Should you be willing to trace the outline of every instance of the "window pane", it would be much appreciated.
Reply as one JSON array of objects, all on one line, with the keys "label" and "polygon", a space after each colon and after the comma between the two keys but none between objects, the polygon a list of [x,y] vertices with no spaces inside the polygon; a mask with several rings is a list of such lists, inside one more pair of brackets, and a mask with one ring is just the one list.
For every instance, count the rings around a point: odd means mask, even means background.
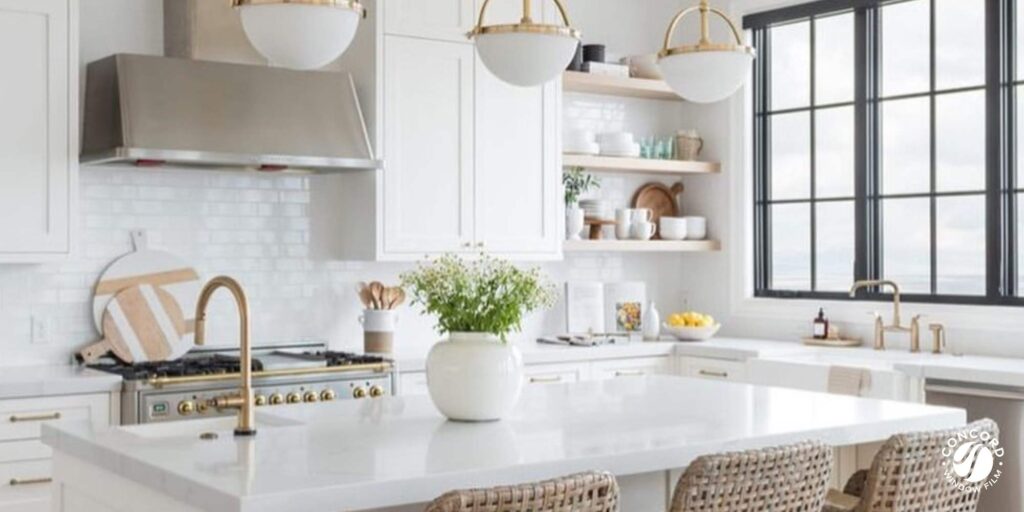
[{"label": "window pane", "polygon": [[884,194],[930,192],[930,106],[928,98],[915,98],[904,100],[887,101],[882,104],[882,188]]},{"label": "window pane", "polygon": [[884,276],[897,282],[904,291],[918,293],[930,293],[930,217],[929,200],[925,198],[895,199],[883,200],[883,253]]},{"label": "window pane", "polygon": [[985,203],[984,196],[966,196],[937,198],[937,293],[942,294],[967,295],[981,295],[985,293],[985,261],[986,251],[985,228]]},{"label": "window pane", "polygon": [[882,94],[886,96],[927,91],[930,86],[930,12],[928,0],[914,0],[887,5],[881,9],[882,65]]},{"label": "window pane", "polygon": [[985,0],[935,0],[936,12],[936,89],[945,89],[981,85],[985,84]]},{"label": "window pane", "polygon": [[1017,253],[1018,257],[1017,268],[1017,295],[1024,297],[1024,194],[1017,194],[1018,213],[1017,226],[1018,239],[1017,246],[1018,248]]},{"label": "window pane", "polygon": [[815,21],[815,79],[816,83],[815,100],[816,104],[825,104],[854,101],[854,14],[849,14],[821,18]]},{"label": "window pane", "polygon": [[1016,115],[1017,123],[1016,135],[1017,139],[1017,153],[1016,187],[1020,189],[1024,189],[1024,149],[1024,120],[1024,86],[1018,86],[1016,89],[1016,103],[1017,111]]},{"label": "window pane", "polygon": [[818,203],[816,212],[817,290],[824,291],[847,291],[854,281],[855,240],[854,202],[850,201]]},{"label": "window pane", "polygon": [[985,91],[980,90],[966,93],[945,94],[936,96],[936,154],[937,190],[944,191],[984,190],[986,185],[985,169],[986,161]]},{"label": "window pane", "polygon": [[854,166],[855,162],[854,119],[854,107],[840,107],[820,110],[816,112],[815,122],[816,138],[815,136],[816,152],[815,156],[816,190],[817,197],[852,197],[854,193]]},{"label": "window pane", "polygon": [[810,204],[785,204],[771,206],[772,238],[772,281],[770,288],[778,290],[810,290]]},{"label": "window pane", "polygon": [[771,116],[771,175],[772,199],[799,199],[808,198],[810,194],[810,131],[809,114],[804,112]]},{"label": "window pane", "polygon": [[808,21],[770,28],[771,46],[771,109],[776,110],[808,106],[810,101],[810,26]]}]

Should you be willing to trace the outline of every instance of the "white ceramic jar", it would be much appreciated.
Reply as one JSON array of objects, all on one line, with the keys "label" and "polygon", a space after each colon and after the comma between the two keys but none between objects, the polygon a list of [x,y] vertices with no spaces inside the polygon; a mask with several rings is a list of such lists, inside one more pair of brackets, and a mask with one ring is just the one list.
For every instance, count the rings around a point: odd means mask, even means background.
[{"label": "white ceramic jar", "polygon": [[519,349],[510,343],[504,343],[496,336],[485,333],[451,333],[448,340],[435,344],[429,352],[426,363],[428,389],[431,399],[440,412],[451,420],[475,422],[499,420],[506,416],[519,400],[523,382],[523,360]]}]

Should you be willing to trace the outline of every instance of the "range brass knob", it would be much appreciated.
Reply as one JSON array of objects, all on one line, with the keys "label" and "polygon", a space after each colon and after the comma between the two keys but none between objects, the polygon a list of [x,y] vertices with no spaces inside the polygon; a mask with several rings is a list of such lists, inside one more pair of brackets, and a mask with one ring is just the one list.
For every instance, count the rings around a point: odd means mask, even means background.
[{"label": "range brass knob", "polygon": [[318,393],[311,391],[309,391],[304,394],[303,398],[304,402],[310,403],[318,401],[319,397]]},{"label": "range brass knob", "polygon": [[297,392],[292,392],[287,395],[287,403],[291,404],[295,404],[300,403],[302,398],[300,394]]},{"label": "range brass knob", "polygon": [[325,389],[327,390],[322,391],[320,397],[322,401],[331,401],[336,398],[336,394],[334,390],[330,389]]},{"label": "range brass knob", "polygon": [[195,411],[195,404],[191,401],[187,400],[179,402],[177,409],[178,413],[183,416],[187,416],[191,414]]},{"label": "range brass knob", "polygon": [[269,401],[270,405],[281,405],[284,401],[284,396],[279,393],[274,393],[269,397]]},{"label": "range brass knob", "polygon": [[196,410],[198,414],[204,414],[206,413],[208,409],[208,405],[206,401],[199,400],[196,404]]},{"label": "range brass knob", "polygon": [[381,386],[375,385],[370,388],[369,392],[370,396],[374,398],[384,396],[384,390]]},{"label": "range brass knob", "polygon": [[352,394],[353,398],[358,399],[360,399],[366,397],[367,393],[365,388],[361,387],[356,387],[355,389],[354,387]]},{"label": "range brass knob", "polygon": [[255,395],[254,400],[256,406],[263,406],[267,404],[268,400],[266,396],[261,394],[257,394],[259,395]]}]

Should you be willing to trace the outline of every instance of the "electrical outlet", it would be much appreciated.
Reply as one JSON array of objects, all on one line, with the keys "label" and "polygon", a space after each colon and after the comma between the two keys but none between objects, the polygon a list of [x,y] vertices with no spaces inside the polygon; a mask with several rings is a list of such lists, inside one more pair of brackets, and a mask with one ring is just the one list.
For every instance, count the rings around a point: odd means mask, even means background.
[{"label": "electrical outlet", "polygon": [[54,328],[52,319],[50,318],[38,315],[33,315],[31,319],[31,340],[33,344],[48,344],[51,342],[53,329]]}]

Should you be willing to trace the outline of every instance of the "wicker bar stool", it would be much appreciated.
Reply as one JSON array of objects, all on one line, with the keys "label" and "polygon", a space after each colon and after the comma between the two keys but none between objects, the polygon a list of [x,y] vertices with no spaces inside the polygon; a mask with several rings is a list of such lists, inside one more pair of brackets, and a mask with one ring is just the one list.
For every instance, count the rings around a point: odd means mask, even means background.
[{"label": "wicker bar stool", "polygon": [[600,472],[587,472],[535,483],[480,489],[451,491],[434,500],[427,508],[425,512],[618,512],[619,492],[617,482],[612,474]]},{"label": "wicker bar stool", "polygon": [[824,504],[833,462],[832,448],[819,442],[804,442],[799,444],[739,452],[702,456],[689,465],[679,480],[673,496],[670,512],[722,512],[745,511],[800,512],[819,512]]},{"label": "wicker bar stool", "polygon": [[[974,512],[978,504],[979,494],[978,490],[965,492],[946,483],[943,449],[949,440],[966,428],[956,428],[936,431],[901,434],[891,437],[874,458],[870,470],[860,470],[852,476],[841,493],[835,489],[829,492],[825,512],[903,512],[918,511],[941,512]],[[986,432],[994,437],[998,437],[998,426],[991,419],[983,419],[968,425],[966,429],[975,429],[979,432]]]}]

